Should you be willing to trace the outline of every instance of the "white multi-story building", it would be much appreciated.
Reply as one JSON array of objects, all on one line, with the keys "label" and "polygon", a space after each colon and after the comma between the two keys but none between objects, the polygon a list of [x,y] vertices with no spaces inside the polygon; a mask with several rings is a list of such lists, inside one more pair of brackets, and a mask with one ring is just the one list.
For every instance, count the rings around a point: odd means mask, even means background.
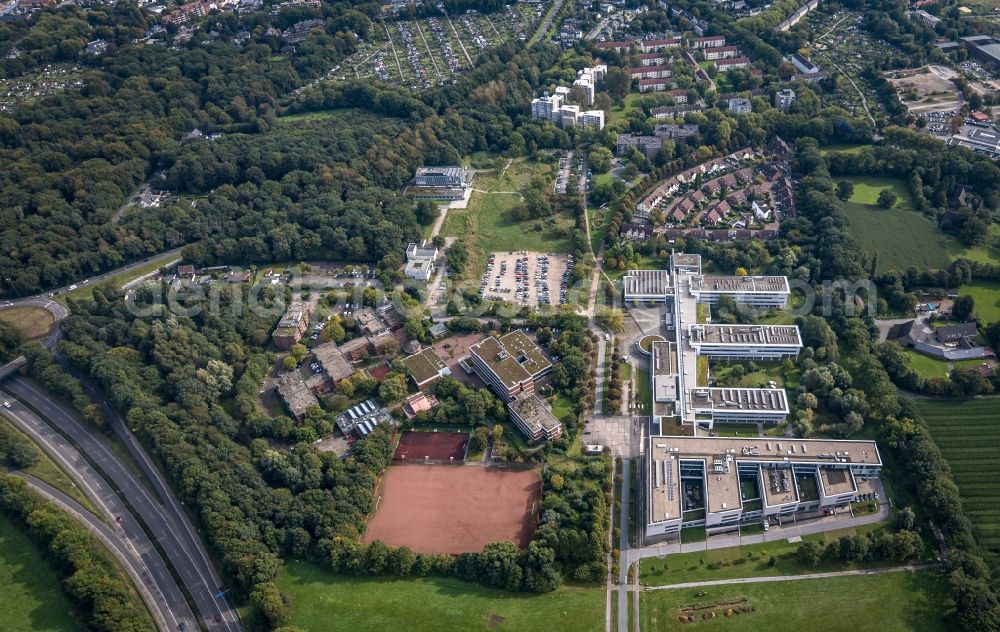
[{"label": "white multi-story building", "polygon": [[588,110],[579,113],[578,123],[586,127],[595,127],[599,130],[604,128],[605,122],[605,114],[603,110]]},{"label": "white multi-story building", "polygon": [[651,538],[677,536],[682,528],[704,526],[709,533],[735,529],[739,524],[773,518],[780,520],[799,514],[846,509],[851,502],[875,494],[870,480],[878,477],[883,464],[875,441],[789,439],[650,436],[646,453],[645,536]]},{"label": "white multi-story building", "polygon": [[[583,110],[577,105],[567,105],[563,102],[571,95],[571,88],[560,86],[555,89],[555,94],[543,96],[532,100],[531,104],[532,118],[548,120],[554,124],[564,128],[577,124],[603,129],[605,121],[604,112],[600,110]],[[573,85],[582,88],[586,105],[592,105],[595,97],[596,84],[603,79],[607,71],[607,65],[599,64],[592,67],[581,69]]]},{"label": "white multi-story building", "polygon": [[796,95],[795,91],[790,88],[786,88],[776,92],[775,94],[774,101],[775,107],[784,112],[788,111],[790,107],[795,100],[797,95]]},{"label": "white multi-story building", "polygon": [[554,123],[559,124],[559,117],[555,115],[562,108],[563,96],[559,94],[545,95],[541,97],[533,99],[531,103],[532,114],[532,118],[540,119],[544,119]]}]

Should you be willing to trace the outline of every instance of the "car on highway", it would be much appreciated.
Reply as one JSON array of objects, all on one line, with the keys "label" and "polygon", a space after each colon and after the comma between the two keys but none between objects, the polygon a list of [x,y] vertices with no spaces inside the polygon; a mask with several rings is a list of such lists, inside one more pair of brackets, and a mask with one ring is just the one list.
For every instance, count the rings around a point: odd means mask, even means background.
[{"label": "car on highway", "polygon": [[12,407],[11,406],[10,402],[5,400],[4,402],[3,400],[3,406],[8,409]]}]

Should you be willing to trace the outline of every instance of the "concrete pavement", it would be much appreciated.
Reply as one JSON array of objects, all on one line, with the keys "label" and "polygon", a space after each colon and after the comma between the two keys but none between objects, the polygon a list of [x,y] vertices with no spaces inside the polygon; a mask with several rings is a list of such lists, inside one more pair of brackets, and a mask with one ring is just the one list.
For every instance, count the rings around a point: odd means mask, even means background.
[{"label": "concrete pavement", "polygon": [[242,629],[236,610],[224,597],[217,599],[214,595],[221,591],[218,577],[189,527],[182,523],[173,507],[162,505],[94,430],[80,421],[72,411],[23,378],[13,378],[4,387],[30,405],[69,438],[112,483],[158,543],[201,616],[202,627],[212,631],[234,632]]},{"label": "concrete pavement", "polygon": [[622,472],[623,479],[620,509],[619,536],[619,549],[621,553],[619,567],[618,590],[618,619],[617,626],[619,632],[628,632],[628,592],[627,588],[628,574],[631,563],[627,554],[629,547],[628,537],[629,529],[629,500],[630,462],[629,458],[623,458],[622,463],[623,467]]}]

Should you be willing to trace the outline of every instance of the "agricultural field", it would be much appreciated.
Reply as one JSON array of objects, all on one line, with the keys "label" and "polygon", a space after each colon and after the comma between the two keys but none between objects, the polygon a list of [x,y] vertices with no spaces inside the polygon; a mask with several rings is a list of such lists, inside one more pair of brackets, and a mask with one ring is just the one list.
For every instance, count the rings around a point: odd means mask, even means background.
[{"label": "agricultural field", "polygon": [[279,587],[291,597],[293,615],[289,625],[306,630],[327,630],[335,620],[336,628],[358,632],[381,632],[385,630],[406,630],[412,632],[430,632],[486,630],[528,632],[550,632],[554,630],[594,631],[604,630],[605,612],[605,592],[603,587],[563,587],[553,593],[543,594],[510,593],[482,587],[451,578],[430,578],[398,580],[351,577],[331,574],[313,565],[302,562],[292,562],[285,565],[279,578]]},{"label": "agricultural field", "polygon": [[[694,629],[699,631],[754,632],[765,629],[771,632],[839,632],[847,627],[855,632],[944,632],[953,628],[950,618],[953,605],[948,598],[948,591],[945,579],[929,572],[917,573],[894,573],[781,582],[642,592],[640,604],[641,629],[662,631]],[[699,619],[707,612],[715,612],[713,619],[681,624],[680,616],[691,613]]]},{"label": "agricultural field", "polygon": [[71,615],[71,605],[62,592],[58,579],[33,543],[18,528],[11,520],[0,516],[0,583],[4,588],[4,597],[0,606],[0,629],[48,632],[73,631],[81,629]]},{"label": "agricultural field", "polygon": [[1000,398],[981,398],[967,401],[940,401],[920,399],[913,400],[928,426],[935,441],[940,447],[950,466],[961,495],[966,516],[971,520],[974,533],[980,545],[995,557],[1000,555],[1000,489],[996,482],[1000,475],[1000,455],[996,450],[1000,435]]},{"label": "agricultural field", "polygon": [[322,80],[335,83],[358,79],[376,79],[418,89],[451,83],[462,73],[472,68],[479,54],[508,41],[529,37],[536,27],[539,18],[531,7],[515,5],[493,14],[468,13],[457,16],[430,17],[418,20],[384,20],[373,26],[369,39],[361,43],[355,53],[330,70]]},{"label": "agricultural field", "polygon": [[962,252],[963,246],[956,239],[941,232],[933,221],[913,211],[897,206],[891,209],[883,209],[873,205],[848,202],[843,206],[852,234],[862,249],[869,253],[878,252],[878,273],[893,269],[902,271],[910,267],[925,268],[946,268],[951,262],[953,255]]},{"label": "agricultural field", "polygon": [[974,315],[983,323],[987,324],[1000,320],[1000,282],[977,281],[963,286],[959,290],[960,295],[968,295],[974,298]]}]

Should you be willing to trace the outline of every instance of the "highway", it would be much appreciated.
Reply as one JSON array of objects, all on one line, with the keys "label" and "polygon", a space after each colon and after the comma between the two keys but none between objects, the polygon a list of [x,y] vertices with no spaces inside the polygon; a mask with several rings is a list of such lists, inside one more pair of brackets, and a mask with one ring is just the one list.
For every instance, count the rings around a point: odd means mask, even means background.
[{"label": "highway", "polygon": [[[167,565],[132,512],[112,487],[63,436],[20,402],[1,390],[0,397],[9,402],[11,408],[1,408],[0,412],[17,427],[28,435],[62,469],[70,475],[86,496],[90,498],[111,524],[117,524],[115,530],[132,557],[144,578],[143,586],[154,598],[153,603],[146,602],[157,621],[166,623],[169,630],[179,630],[182,624],[190,630],[196,629],[196,619]],[[116,522],[121,517],[121,523]]]},{"label": "highway", "polygon": [[175,618],[171,617],[171,623],[166,622],[170,611],[164,609],[160,588],[141,559],[136,554],[125,536],[111,527],[68,495],[37,478],[22,472],[12,472],[12,474],[22,479],[35,493],[54,504],[74,518],[103,544],[125,569],[147,606],[159,630],[176,630],[178,623]]},{"label": "highway", "polygon": [[[67,436],[107,478],[133,509],[136,517],[144,524],[161,548],[193,602],[195,608],[201,616],[201,627],[213,632],[235,632],[242,629],[236,610],[224,596],[216,599],[216,594],[223,590],[201,544],[172,494],[167,493],[168,502],[164,506],[108,446],[95,430],[78,419],[75,412],[45,393],[26,378],[16,377],[7,382],[4,388],[39,412],[47,421]],[[165,483],[153,467],[155,473],[154,484],[164,493]],[[78,462],[70,465],[70,472],[83,465]]]}]

